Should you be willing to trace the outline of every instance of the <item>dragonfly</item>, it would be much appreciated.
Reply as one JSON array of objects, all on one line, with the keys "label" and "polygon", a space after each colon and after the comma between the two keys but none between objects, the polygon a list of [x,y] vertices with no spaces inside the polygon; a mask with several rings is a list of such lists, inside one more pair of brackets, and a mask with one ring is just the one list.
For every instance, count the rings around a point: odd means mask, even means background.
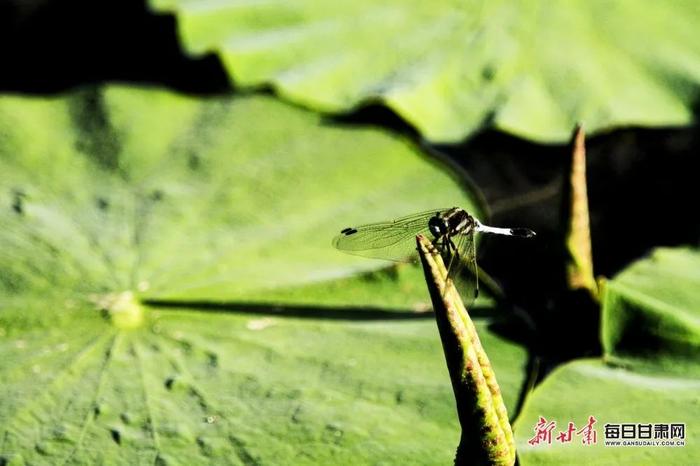
[{"label": "dragonfly", "polygon": [[454,207],[443,209],[435,209],[414,214],[388,221],[345,228],[334,238],[332,244],[337,249],[350,254],[371,258],[382,259],[400,262],[415,262],[416,236],[423,235],[430,239],[447,264],[447,282],[452,282],[462,294],[465,306],[469,306],[478,297],[479,286],[475,236],[478,232],[524,238],[531,238],[536,235],[533,230],[526,228],[502,228],[485,225],[462,208]]}]

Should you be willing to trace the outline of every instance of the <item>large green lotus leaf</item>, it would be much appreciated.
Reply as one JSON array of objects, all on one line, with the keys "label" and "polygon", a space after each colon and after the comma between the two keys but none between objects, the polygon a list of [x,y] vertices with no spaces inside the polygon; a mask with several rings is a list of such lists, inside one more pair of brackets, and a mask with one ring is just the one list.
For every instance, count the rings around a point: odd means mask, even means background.
[{"label": "large green lotus leaf", "polygon": [[[602,313],[602,336],[605,353],[604,359],[575,361],[555,370],[530,396],[515,426],[521,464],[700,464],[700,433],[696,427],[700,413],[700,252],[692,249],[658,249],[649,257],[634,263],[607,284]],[[617,424],[626,423],[656,424],[661,423],[686,423],[686,447],[605,447],[604,442],[605,423]],[[571,421],[579,428],[583,427],[590,415],[596,416],[598,443],[592,446],[583,445],[579,436],[571,443],[528,445],[540,416],[557,422],[556,435]]]},{"label": "large green lotus leaf", "polygon": [[665,249],[657,249],[649,258],[636,262],[607,284],[602,318],[602,340],[608,360],[627,365],[641,364],[642,368],[648,364],[661,365],[668,371],[678,371],[683,374],[695,368],[700,378],[700,298],[700,251],[693,249]]},{"label": "large green lotus leaf", "polygon": [[[0,97],[0,439],[0,464],[443,464],[451,460],[459,438],[453,396],[432,315],[413,311],[427,300],[416,268],[408,266],[372,271],[383,264],[337,253],[329,244],[334,233],[348,224],[382,219],[434,206],[471,203],[453,180],[404,141],[370,128],[328,126],[317,116],[264,97],[195,99],[163,91],[111,87],[78,91],[58,98]],[[494,363],[508,407],[513,413],[525,372],[526,350],[490,331],[490,320],[478,319],[482,340]]]},{"label": "large green lotus leaf", "polygon": [[[263,97],[194,99],[164,91],[112,87],[105,90],[89,90],[54,99],[4,97],[0,102],[0,133],[2,137],[0,192],[3,287],[11,290],[55,286],[108,291],[133,290],[150,299],[215,300],[266,299],[266,290],[276,290],[336,279],[383,267],[389,263],[340,254],[329,242],[344,227],[452,205],[475,209],[468,196],[445,171],[407,142],[371,128],[328,126],[318,116]],[[409,303],[419,294],[416,286],[403,303]],[[395,277],[417,276],[409,267]]]},{"label": "large green lotus leaf", "polygon": [[325,112],[347,112],[362,104],[380,101],[389,106],[433,142],[455,142],[488,125],[539,141],[564,142],[577,121],[585,124],[589,132],[620,125],[676,125],[691,122],[693,105],[700,91],[700,41],[696,40],[700,21],[700,8],[695,0],[660,2],[617,1],[523,2],[319,1],[149,0],[155,10],[175,12],[184,47],[195,55],[215,50],[236,83],[243,86],[271,85],[288,100]]}]

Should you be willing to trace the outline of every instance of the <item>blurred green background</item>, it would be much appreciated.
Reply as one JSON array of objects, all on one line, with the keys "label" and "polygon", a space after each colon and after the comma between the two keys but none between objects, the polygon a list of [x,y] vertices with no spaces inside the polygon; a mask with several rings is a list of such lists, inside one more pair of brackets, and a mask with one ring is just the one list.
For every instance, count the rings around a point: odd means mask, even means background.
[{"label": "blurred green background", "polygon": [[[693,1],[655,2],[359,2],[194,0],[106,1],[4,0],[0,9],[0,266],[0,464],[451,464],[460,434],[450,383],[421,271],[412,265],[393,265],[338,253],[329,241],[347,225],[386,220],[426,209],[461,206],[494,226],[528,226],[539,233],[534,241],[483,237],[479,253],[486,291],[470,311],[493,365],[515,430],[520,464],[700,464],[700,267],[697,174],[699,170],[700,7]],[[602,286],[592,294],[567,283],[570,149],[567,143],[577,122],[587,130],[587,182],[593,269]],[[605,423],[686,423],[685,447],[605,447]],[[581,428],[594,415],[599,441],[529,445],[539,416],[558,422],[555,435],[571,421]]]}]

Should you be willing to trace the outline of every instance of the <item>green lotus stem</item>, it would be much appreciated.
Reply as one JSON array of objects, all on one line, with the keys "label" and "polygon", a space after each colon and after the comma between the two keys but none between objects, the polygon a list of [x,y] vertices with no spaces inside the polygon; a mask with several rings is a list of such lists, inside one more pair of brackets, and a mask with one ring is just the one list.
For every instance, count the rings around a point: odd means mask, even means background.
[{"label": "green lotus stem", "polygon": [[512,466],[515,461],[515,444],[507,413],[493,369],[481,344],[475,328],[459,295],[453,284],[446,281],[447,272],[439,251],[424,236],[417,236],[418,248],[432,302],[456,401],[458,416],[462,429],[462,434],[455,458],[455,465],[487,465]]}]

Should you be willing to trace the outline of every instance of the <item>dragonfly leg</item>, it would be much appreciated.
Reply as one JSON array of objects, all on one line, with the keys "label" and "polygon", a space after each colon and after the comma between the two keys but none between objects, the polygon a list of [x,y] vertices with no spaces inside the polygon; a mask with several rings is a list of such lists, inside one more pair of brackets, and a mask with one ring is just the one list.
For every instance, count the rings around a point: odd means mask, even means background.
[{"label": "dragonfly leg", "polygon": [[449,245],[451,246],[452,250],[452,254],[454,254],[456,259],[459,259],[459,251],[452,239],[453,238],[448,237]]},{"label": "dragonfly leg", "polygon": [[442,253],[444,253],[445,249],[445,236],[440,236],[442,237],[438,237],[433,240],[433,245]]},{"label": "dragonfly leg", "polygon": [[454,265],[458,263],[460,259],[459,250],[450,236],[446,236],[446,240],[448,245],[445,259],[447,266],[447,270],[448,274],[447,279],[449,281],[453,280]]}]

